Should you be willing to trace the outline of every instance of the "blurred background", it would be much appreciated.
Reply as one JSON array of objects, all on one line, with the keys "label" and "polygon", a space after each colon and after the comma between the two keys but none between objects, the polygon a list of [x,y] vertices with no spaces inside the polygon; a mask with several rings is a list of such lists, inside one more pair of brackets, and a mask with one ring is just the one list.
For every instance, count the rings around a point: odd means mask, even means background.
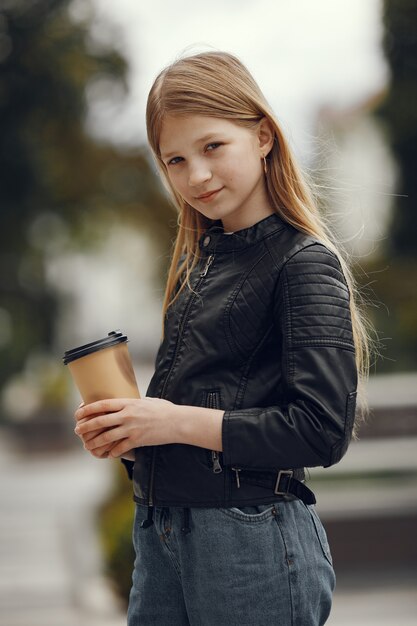
[{"label": "blurred background", "polygon": [[5,626],[118,626],[124,623],[133,558],[130,536],[133,510],[131,486],[118,461],[99,461],[86,453],[73,433],[73,413],[80,400],[61,359],[63,351],[121,329],[127,334],[142,395],[146,392],[160,338],[162,296],[177,217],[158,178],[146,145],[145,104],[150,85],[160,69],[183,53],[219,48],[238,55],[254,75],[274,109],[303,168],[309,169],[323,189],[322,209],[330,218],[340,243],[349,252],[367,313],[377,333],[368,393],[371,415],[344,459],[335,467],[311,470],[311,482],[332,549],[338,580],[330,626],[417,625],[417,204],[417,3],[412,0],[293,0],[188,1],[143,3],[132,0],[2,0],[0,7],[0,463],[0,625]]}]

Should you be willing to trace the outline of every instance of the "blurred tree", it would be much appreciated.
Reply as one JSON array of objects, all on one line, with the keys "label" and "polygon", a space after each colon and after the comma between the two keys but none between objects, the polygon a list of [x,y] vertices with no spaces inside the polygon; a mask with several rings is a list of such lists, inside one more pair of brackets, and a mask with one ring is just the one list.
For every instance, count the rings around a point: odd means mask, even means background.
[{"label": "blurred tree", "polygon": [[384,26],[383,49],[391,71],[391,79],[386,98],[375,112],[387,122],[391,147],[399,166],[399,180],[391,224],[388,232],[387,251],[389,257],[411,258],[417,259],[416,235],[417,231],[417,179],[415,174],[417,170],[417,3],[413,0],[383,0],[383,18]]},{"label": "blurred tree", "polygon": [[386,241],[381,252],[381,261],[387,262],[384,267],[377,261],[366,264],[368,274],[376,274],[373,286],[378,302],[372,313],[374,324],[385,336],[388,341],[386,358],[377,365],[380,372],[415,370],[417,364],[417,248],[416,243],[417,221],[417,180],[415,174],[417,166],[417,4],[414,0],[383,0],[383,17],[384,33],[382,43],[384,53],[390,68],[390,79],[386,96],[374,111],[375,115],[383,120],[392,152],[398,164],[398,181]]},{"label": "blurred tree", "polygon": [[132,573],[135,555],[132,539],[132,525],[135,505],[132,498],[132,482],[128,480],[124,466],[116,461],[113,488],[108,498],[101,506],[97,512],[97,524],[103,552],[105,567],[105,572],[113,582],[115,591],[127,608],[129,594],[132,582]]},{"label": "blurred tree", "polygon": [[[3,0],[0,7],[0,205],[2,222],[0,232],[0,387],[9,376],[20,370],[28,353],[37,348],[52,346],[57,300],[45,280],[46,250],[51,241],[59,242],[64,232],[75,243],[92,245],[97,225],[107,220],[128,219],[157,239],[162,251],[168,252],[176,228],[176,216],[155,178],[143,151],[122,153],[111,145],[95,141],[84,128],[87,110],[86,88],[99,80],[109,88],[126,89],[126,63],[119,53],[109,48],[91,46],[88,21],[75,23],[70,19],[69,0]],[[162,278],[165,266],[160,269]]]}]

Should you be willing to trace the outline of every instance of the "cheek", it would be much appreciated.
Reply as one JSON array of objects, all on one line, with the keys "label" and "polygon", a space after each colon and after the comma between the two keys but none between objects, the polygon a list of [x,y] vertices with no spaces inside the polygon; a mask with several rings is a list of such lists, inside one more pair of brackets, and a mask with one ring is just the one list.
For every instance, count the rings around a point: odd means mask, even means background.
[{"label": "cheek", "polygon": [[250,164],[244,160],[241,160],[234,165],[229,167],[222,172],[222,176],[224,181],[231,186],[239,188],[246,187],[249,181],[251,181],[254,175],[254,168],[250,166]]},{"label": "cheek", "polygon": [[255,184],[259,179],[263,177],[263,162],[258,155],[251,154],[246,160],[242,169],[242,175],[248,183]]},{"label": "cheek", "polygon": [[226,164],[222,167],[219,173],[221,177],[226,184],[231,184],[239,182],[244,176],[243,168],[240,166],[238,161],[234,161],[234,162]]},{"label": "cheek", "polygon": [[168,178],[172,186],[177,192],[182,193],[184,187],[182,183],[181,178],[178,174],[172,174],[168,175]]},{"label": "cheek", "polygon": [[261,166],[261,161],[257,157],[252,146],[248,145],[231,155],[231,159],[224,163],[223,162],[222,175],[226,181],[240,185],[246,184],[257,176]]}]

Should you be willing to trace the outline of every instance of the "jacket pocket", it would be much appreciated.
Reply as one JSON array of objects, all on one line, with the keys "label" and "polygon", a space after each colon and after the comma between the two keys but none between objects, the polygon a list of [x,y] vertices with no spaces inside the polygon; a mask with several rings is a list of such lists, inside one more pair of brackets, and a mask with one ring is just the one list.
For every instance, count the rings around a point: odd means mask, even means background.
[{"label": "jacket pocket", "polygon": [[357,394],[357,390],[347,393],[344,425],[344,434],[342,440],[333,446],[331,454],[330,465],[338,463],[347,451],[351,439],[355,415]]},{"label": "jacket pocket", "polygon": [[[203,399],[202,406],[209,408],[220,409],[220,389],[211,389],[203,392]],[[207,450],[207,459],[209,466],[214,473],[218,473],[222,472],[222,453],[219,451],[211,450]]]}]

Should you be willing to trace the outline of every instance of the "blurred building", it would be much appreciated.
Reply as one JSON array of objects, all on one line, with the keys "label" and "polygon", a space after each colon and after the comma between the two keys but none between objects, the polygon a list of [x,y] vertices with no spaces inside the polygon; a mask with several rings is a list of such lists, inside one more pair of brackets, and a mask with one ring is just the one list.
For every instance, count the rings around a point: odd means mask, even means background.
[{"label": "blurred building", "polygon": [[397,173],[395,164],[386,139],[386,129],[383,124],[373,113],[376,107],[385,97],[385,90],[381,90],[350,108],[339,109],[330,105],[322,106],[318,111],[316,123],[316,131],[319,153],[316,158],[318,170],[317,176],[322,188],[324,203],[335,230],[349,252],[354,255],[360,257],[377,254],[378,248],[386,234]]},{"label": "blurred building", "polygon": [[60,308],[56,325],[59,344],[66,349],[71,346],[80,345],[104,336],[111,330],[120,329],[129,336],[129,349],[134,359],[143,361],[152,360],[160,339],[161,331],[163,287],[158,276],[160,250],[155,247],[148,235],[121,223],[117,228],[109,229],[99,246],[88,252],[69,253],[50,259],[48,269],[48,279],[53,287],[60,293]]}]

